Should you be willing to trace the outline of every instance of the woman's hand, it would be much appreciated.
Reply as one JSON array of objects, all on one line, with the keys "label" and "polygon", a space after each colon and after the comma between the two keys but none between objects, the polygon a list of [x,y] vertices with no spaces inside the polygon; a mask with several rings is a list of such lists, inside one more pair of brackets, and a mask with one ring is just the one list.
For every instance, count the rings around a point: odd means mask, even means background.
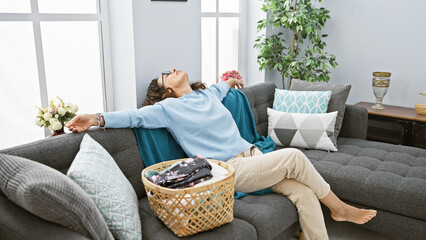
[{"label": "woman's hand", "polygon": [[66,127],[69,128],[70,131],[75,132],[82,132],[87,130],[92,126],[97,126],[97,119],[96,114],[79,114],[66,124]]},{"label": "woman's hand", "polygon": [[234,78],[231,78],[226,81],[230,87],[231,88],[233,88],[237,87],[239,89],[244,87],[244,85],[242,81],[238,79]]}]

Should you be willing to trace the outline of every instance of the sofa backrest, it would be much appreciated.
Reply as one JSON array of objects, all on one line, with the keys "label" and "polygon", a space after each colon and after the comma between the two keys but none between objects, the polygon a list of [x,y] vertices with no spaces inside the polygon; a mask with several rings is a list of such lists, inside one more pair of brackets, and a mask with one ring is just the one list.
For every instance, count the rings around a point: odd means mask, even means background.
[{"label": "sofa backrest", "polygon": [[65,175],[80,148],[80,144],[84,135],[86,133],[103,146],[115,160],[117,164],[133,186],[137,194],[138,198],[145,196],[145,191],[141,179],[141,172],[144,167],[139,151],[134,134],[132,129],[108,129],[104,132],[103,130],[92,129],[84,133],[66,134],[45,139],[11,148],[2,150],[0,152],[3,153],[22,157],[42,163],[60,171]]},{"label": "sofa backrest", "polygon": [[257,132],[262,136],[267,136],[268,130],[268,122],[267,107],[272,108],[274,97],[275,90],[276,86],[274,83],[268,82],[265,82],[253,85],[241,89],[247,97],[252,111],[256,126]]},{"label": "sofa backrest", "polygon": [[[107,129],[105,132],[100,130],[89,130],[87,133],[98,142],[110,153],[117,163],[136,191],[138,198],[146,195],[144,189],[141,179],[141,172],[144,167],[138,147],[135,136],[132,129]],[[47,165],[60,171],[66,173],[79,149],[80,149],[80,144],[85,133],[77,133],[75,134],[68,134],[52,137],[31,143],[7,149],[0,150],[1,153],[24,157]],[[243,88],[242,91],[247,96],[254,118],[258,134],[262,136],[267,136],[268,124],[267,107],[272,108],[276,84],[269,82],[265,82]],[[365,139],[367,130],[367,121],[368,115],[366,109],[357,106],[347,105],[344,119],[340,136]]]}]

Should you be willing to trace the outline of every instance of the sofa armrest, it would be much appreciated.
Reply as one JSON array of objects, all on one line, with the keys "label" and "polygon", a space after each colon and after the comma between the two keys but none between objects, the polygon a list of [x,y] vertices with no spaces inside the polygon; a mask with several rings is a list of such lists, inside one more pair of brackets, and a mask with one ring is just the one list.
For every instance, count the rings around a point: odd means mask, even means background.
[{"label": "sofa armrest", "polygon": [[75,232],[57,224],[44,220],[36,216],[15,204],[4,196],[0,195],[0,239],[5,240],[37,239],[52,240],[56,239],[79,240],[88,240],[84,237]]},{"label": "sofa armrest", "polygon": [[368,112],[365,108],[353,105],[346,105],[345,110],[344,117],[341,130],[339,137],[355,138],[366,139],[367,135],[368,117]]}]

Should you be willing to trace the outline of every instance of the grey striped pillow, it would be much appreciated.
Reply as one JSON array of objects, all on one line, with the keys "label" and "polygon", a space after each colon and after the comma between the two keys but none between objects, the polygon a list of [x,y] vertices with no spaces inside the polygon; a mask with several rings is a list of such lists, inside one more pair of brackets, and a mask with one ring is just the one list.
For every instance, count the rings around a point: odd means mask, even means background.
[{"label": "grey striped pillow", "polygon": [[34,161],[19,157],[0,153],[0,188],[9,199],[26,210],[48,221],[54,222],[73,230],[86,237],[93,239],[113,239],[113,238],[104,219],[94,203],[84,190],[67,176],[50,167]]}]

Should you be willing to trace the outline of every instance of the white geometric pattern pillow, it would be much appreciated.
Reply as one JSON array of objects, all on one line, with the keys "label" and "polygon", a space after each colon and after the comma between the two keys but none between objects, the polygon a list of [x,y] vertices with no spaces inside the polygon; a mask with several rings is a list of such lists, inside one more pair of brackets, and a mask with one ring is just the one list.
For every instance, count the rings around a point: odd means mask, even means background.
[{"label": "white geometric pattern pillow", "polygon": [[87,134],[85,134],[81,143],[79,151],[69,169],[67,175],[80,185],[90,196],[97,206],[102,214],[109,228],[115,239],[142,239],[141,220],[140,221],[138,201],[136,194],[132,186],[109,153],[98,143]]},{"label": "white geometric pattern pillow", "polygon": [[283,112],[298,113],[326,113],[328,108],[328,104],[331,97],[331,91],[291,91],[287,90],[275,89],[273,108],[275,110]]},{"label": "white geometric pattern pillow", "polygon": [[336,140],[334,136],[334,129],[336,120],[337,112],[317,114],[305,114],[280,112],[269,108],[267,109],[268,117],[268,134],[278,146],[289,147],[297,147],[309,149],[316,149],[332,151],[337,151]]}]

